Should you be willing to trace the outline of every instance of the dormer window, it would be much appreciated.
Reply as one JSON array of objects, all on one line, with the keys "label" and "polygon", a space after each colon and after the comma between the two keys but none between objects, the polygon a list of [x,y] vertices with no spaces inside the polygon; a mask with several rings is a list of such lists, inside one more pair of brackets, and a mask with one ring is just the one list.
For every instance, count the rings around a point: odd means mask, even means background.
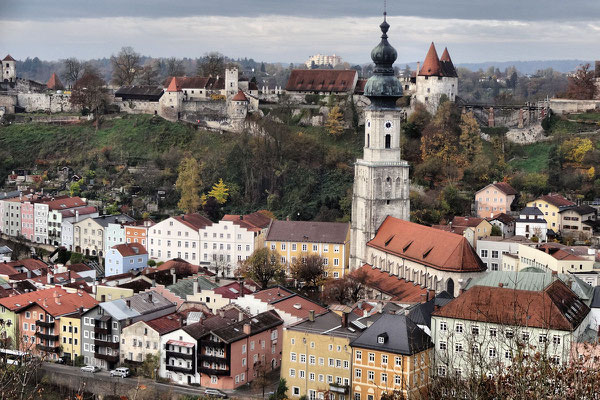
[{"label": "dormer window", "polygon": [[385,332],[377,336],[377,340],[378,344],[385,344],[388,340],[388,336]]}]

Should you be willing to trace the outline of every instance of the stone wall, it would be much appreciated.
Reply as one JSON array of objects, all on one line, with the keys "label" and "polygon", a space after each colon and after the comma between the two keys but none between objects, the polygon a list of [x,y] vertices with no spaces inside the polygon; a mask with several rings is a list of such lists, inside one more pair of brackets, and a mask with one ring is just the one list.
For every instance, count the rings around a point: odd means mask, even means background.
[{"label": "stone wall", "polygon": [[17,103],[17,97],[13,95],[9,95],[7,94],[5,95],[0,95],[0,107],[4,107],[6,115],[7,114],[14,114],[15,112],[15,107]]},{"label": "stone wall", "polygon": [[436,112],[439,105],[440,98],[442,95],[446,95],[450,101],[455,101],[456,94],[458,91],[458,78],[444,77],[440,78],[433,76],[429,77],[421,76],[417,77],[415,96],[416,101],[425,105],[429,112],[433,114]]},{"label": "stone wall", "polygon": [[24,108],[25,112],[49,112],[53,113],[78,111],[69,103],[70,96],[65,94],[29,93],[17,93],[17,105]]},{"label": "stone wall", "polygon": [[554,113],[558,114],[562,114],[579,113],[600,108],[600,100],[581,100],[559,99],[550,99],[550,108]]},{"label": "stone wall", "polygon": [[115,99],[114,104],[118,106],[120,111],[130,114],[157,114],[159,110],[159,102],[146,101],[138,100],[128,100],[124,101]]}]

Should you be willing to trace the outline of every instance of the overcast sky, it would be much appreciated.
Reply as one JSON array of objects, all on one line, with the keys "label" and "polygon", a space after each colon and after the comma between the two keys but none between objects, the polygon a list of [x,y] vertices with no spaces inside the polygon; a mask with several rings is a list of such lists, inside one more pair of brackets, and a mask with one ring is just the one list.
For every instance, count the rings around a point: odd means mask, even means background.
[{"label": "overcast sky", "polygon": [[[302,62],[315,53],[337,54],[350,63],[364,63],[369,61],[370,50],[377,44],[383,1],[365,0],[0,0],[0,54],[9,53],[16,58],[37,57],[50,60],[74,56],[83,59],[110,56],[124,46],[130,46],[144,55],[155,56],[198,57],[213,49],[233,58],[246,57],[269,62]],[[439,54],[446,45],[455,63],[498,61],[600,58],[600,0],[414,0],[410,1],[388,0],[390,41],[399,52],[398,63],[422,60],[431,41],[435,41]]]}]

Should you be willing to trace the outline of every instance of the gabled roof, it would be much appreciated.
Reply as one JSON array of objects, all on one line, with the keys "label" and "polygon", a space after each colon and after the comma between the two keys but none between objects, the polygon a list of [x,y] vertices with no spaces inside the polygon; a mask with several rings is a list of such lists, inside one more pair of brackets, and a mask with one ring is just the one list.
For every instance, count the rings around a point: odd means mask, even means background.
[{"label": "gabled roof", "polygon": [[348,223],[326,222],[306,221],[280,221],[276,220],[272,222],[266,241],[282,241],[299,242],[322,243],[338,243],[340,244],[345,243],[350,226]]},{"label": "gabled roof", "polygon": [[505,225],[510,225],[514,223],[515,219],[511,216],[505,213],[500,213],[494,217],[487,220],[490,221],[490,222],[496,220],[504,224]]},{"label": "gabled roof", "polygon": [[183,76],[179,77],[168,77],[164,82],[164,86],[167,87],[167,91],[180,91],[183,89],[196,89],[219,90],[225,89],[224,88],[225,83],[223,78],[204,77],[196,76],[192,77]]},{"label": "gabled roof", "polygon": [[149,268],[146,270],[144,270],[144,274],[151,276],[152,270],[157,271],[169,271],[174,268],[176,275],[186,275],[201,274],[207,276],[214,276],[215,274],[203,266],[192,264],[182,259],[178,258],[174,258],[165,262],[159,266],[155,268]]},{"label": "gabled roof", "polygon": [[354,90],[354,83],[358,74],[356,70],[335,70],[323,69],[301,70],[295,69],[292,70],[285,89],[287,91],[306,91],[329,92],[346,92]]},{"label": "gabled roof", "polygon": [[64,90],[64,86],[56,74],[57,73],[52,73],[52,74],[47,83],[46,84],[47,88],[53,90]]},{"label": "gabled roof", "polygon": [[34,258],[29,258],[15,261],[4,262],[0,263],[0,265],[7,265],[13,268],[22,268],[31,271],[37,271],[35,270],[45,271],[49,268],[47,264],[41,260]]},{"label": "gabled roof", "polygon": [[443,53],[440,59],[440,63],[442,71],[443,76],[452,77],[458,77],[458,75],[450,57],[449,53],[447,48],[445,48]]},{"label": "gabled roof", "polygon": [[112,249],[114,249],[123,257],[128,257],[148,254],[144,246],[138,243],[124,243],[126,244],[121,244],[113,246]]},{"label": "gabled roof", "polygon": [[272,219],[260,211],[258,211],[253,213],[244,215],[236,215],[226,214],[221,220],[232,221],[237,224],[248,229],[258,231],[267,228],[271,223]]},{"label": "gabled roof", "polygon": [[207,226],[211,226],[212,222],[207,218],[199,214],[195,213],[190,213],[192,214],[187,214],[179,216],[174,216],[172,218],[195,230],[203,229]]},{"label": "gabled roof", "polygon": [[526,207],[519,211],[519,215],[526,215],[543,216],[544,214],[539,208],[535,207]]},{"label": "gabled roof", "polygon": [[9,54],[1,61],[15,61],[15,59]]},{"label": "gabled roof", "polygon": [[93,206],[86,206],[88,207],[84,207],[77,209],[73,209],[63,210],[59,211],[61,214],[63,218],[65,218],[74,217],[78,215],[81,216],[97,213],[99,211]]},{"label": "gabled roof", "polygon": [[271,304],[269,303],[276,301],[286,298],[294,293],[280,286],[276,287],[262,290],[253,294],[253,297],[265,303]]},{"label": "gabled roof", "polygon": [[[227,343],[232,343],[248,336],[252,336],[269,329],[271,329],[283,324],[283,321],[276,312],[271,310],[264,312],[222,328],[212,330],[212,333]],[[244,325],[250,324],[250,334],[244,333]]]},{"label": "gabled roof", "polygon": [[234,282],[214,289],[213,292],[221,295],[222,297],[232,299],[237,299],[238,297],[254,293],[250,289],[243,285],[238,282]]},{"label": "gabled roof", "polygon": [[192,295],[193,291],[194,281],[198,282],[198,290],[210,290],[214,289],[219,286],[207,279],[203,276],[195,276],[188,278],[182,279],[178,281],[174,284],[167,286],[166,289],[180,298],[185,300],[188,295]]},{"label": "gabled roof", "polygon": [[361,267],[359,272],[366,275],[366,285],[372,288],[391,296],[393,301],[399,301],[405,303],[412,303],[419,302],[422,295],[427,293],[427,289],[423,288],[419,285],[407,281],[403,278],[399,278],[395,275],[391,275],[387,272],[383,271],[368,264],[365,264]]},{"label": "gabled roof", "polygon": [[572,211],[580,215],[581,216],[589,214],[594,214],[596,213],[596,209],[588,205],[578,205],[580,206],[567,207],[560,210],[559,209],[559,213],[561,213],[567,211]]},{"label": "gabled roof", "polygon": [[171,332],[182,327],[182,318],[177,313],[173,313],[151,320],[145,322],[149,327],[153,329],[161,335]]},{"label": "gabled roof", "polygon": [[48,205],[50,210],[65,210],[73,208],[82,207],[86,206],[86,202],[78,196],[73,197],[68,197],[54,198],[41,203]]},{"label": "gabled roof", "polygon": [[452,226],[469,227],[477,227],[484,220],[483,218],[473,217],[467,217],[455,216],[451,222]]},{"label": "gabled roof", "polygon": [[585,318],[590,309],[560,280],[556,280],[542,291],[533,291],[519,290],[501,287],[476,286],[468,290],[433,314],[435,316],[469,320],[515,326],[522,326],[570,331],[574,331]]},{"label": "gabled roof", "polygon": [[367,246],[432,267],[438,270],[453,272],[478,272],[485,271],[486,267],[468,241],[462,236],[388,216],[380,226],[374,238],[368,242]]},{"label": "gabled roof", "polygon": [[426,56],[422,66],[420,68],[418,75],[421,76],[442,76],[442,72],[439,59],[434,43],[432,42]]},{"label": "gabled roof", "polygon": [[105,311],[118,320],[122,320],[148,314],[171,307],[175,307],[175,304],[165,298],[157,292],[151,291],[136,294],[126,299],[119,299],[99,304]]},{"label": "gabled roof", "polygon": [[558,260],[563,260],[584,261],[590,261],[589,259],[579,256],[565,249],[550,245],[543,244],[538,246],[537,249],[546,253]]},{"label": "gabled roof", "polygon": [[99,303],[93,297],[86,293],[69,293],[61,287],[54,287],[47,289],[39,290],[11,297],[0,299],[0,305],[4,306],[12,311],[17,311],[34,304],[38,305],[51,315],[56,316],[72,313],[82,307],[87,309],[92,307]]},{"label": "gabled roof", "polygon": [[240,89],[236,95],[232,98],[232,101],[243,101],[247,102],[248,100],[247,98],[241,89]]},{"label": "gabled roof", "polygon": [[547,194],[549,195],[544,195],[537,199],[537,201],[544,201],[557,207],[573,206],[577,205],[575,203],[558,194]]},{"label": "gabled roof", "polygon": [[[361,334],[358,338],[354,339],[350,344],[353,347],[364,348],[405,355],[413,355],[432,347],[434,347],[430,337],[412,321],[404,315],[384,314]],[[379,343],[379,337],[384,337],[384,343]]]},{"label": "gabled roof", "polygon": [[518,191],[515,189],[509,184],[505,182],[497,182],[490,184],[479,190],[475,193],[479,193],[484,190],[490,187],[494,187],[506,195],[517,195]]},{"label": "gabled roof", "polygon": [[315,312],[315,314],[320,314],[327,311],[325,308],[314,302],[297,294],[293,294],[288,297],[270,302],[270,303],[277,311],[286,313],[298,318],[303,319],[308,317],[311,310]]}]

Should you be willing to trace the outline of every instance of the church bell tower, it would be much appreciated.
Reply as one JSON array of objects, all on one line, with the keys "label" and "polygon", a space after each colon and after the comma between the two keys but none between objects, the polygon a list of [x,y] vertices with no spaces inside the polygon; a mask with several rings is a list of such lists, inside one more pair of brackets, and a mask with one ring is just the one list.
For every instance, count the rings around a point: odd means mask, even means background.
[{"label": "church bell tower", "polygon": [[363,93],[372,102],[365,112],[365,125],[363,157],[357,160],[355,166],[351,223],[351,241],[350,264],[352,270],[368,262],[366,258],[366,243],[373,238],[378,228],[388,215],[405,220],[410,220],[409,181],[409,167],[407,162],[402,160],[401,147],[401,110],[396,107],[396,102],[403,94],[401,84],[394,74],[393,64],[397,57],[397,51],[389,44],[387,33],[390,26],[386,20],[386,14],[384,11],[384,20],[380,27],[382,32],[381,41],[371,52],[371,58],[375,64],[374,75],[368,79]]}]

